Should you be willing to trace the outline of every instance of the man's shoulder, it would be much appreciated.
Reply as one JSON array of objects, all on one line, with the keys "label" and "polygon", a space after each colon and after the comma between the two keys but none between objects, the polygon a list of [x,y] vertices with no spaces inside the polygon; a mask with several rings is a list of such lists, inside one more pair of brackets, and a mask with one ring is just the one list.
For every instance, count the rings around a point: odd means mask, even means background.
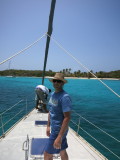
[{"label": "man's shoulder", "polygon": [[63,97],[70,97],[70,95],[65,91],[63,91]]},{"label": "man's shoulder", "polygon": [[61,96],[60,101],[72,101],[70,96],[65,90]]}]

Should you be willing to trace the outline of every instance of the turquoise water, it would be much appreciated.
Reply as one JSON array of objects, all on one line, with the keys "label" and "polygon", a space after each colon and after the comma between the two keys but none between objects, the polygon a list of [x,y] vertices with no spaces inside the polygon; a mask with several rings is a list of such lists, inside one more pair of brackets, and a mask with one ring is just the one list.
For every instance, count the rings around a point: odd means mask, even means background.
[{"label": "turquoise water", "polygon": [[[65,85],[64,88],[70,95],[72,97],[73,105],[73,109],[82,116],[102,129],[119,140],[120,140],[120,98],[119,98],[111,92],[97,80],[81,79],[68,79],[68,84]],[[35,95],[34,90],[36,85],[41,84],[41,79],[39,78],[15,77],[17,78],[4,77],[0,77],[0,113],[2,113],[9,108],[19,101],[24,100],[16,106],[12,107],[14,108],[3,114],[2,120],[5,125],[4,130],[5,131],[19,119],[27,112],[34,108],[35,104],[34,99]],[[87,123],[82,117],[80,121],[80,126],[90,134],[93,136],[112,151],[120,157],[120,143],[102,133],[95,128],[91,125]],[[114,156],[110,153],[94,140],[90,137],[80,128],[79,134],[85,138],[86,140],[96,148],[110,160],[117,160],[118,158]],[[104,82],[116,92],[120,95],[120,81],[112,80],[104,80]],[[53,90],[52,83],[47,79],[45,79],[45,85]],[[72,119],[78,123],[78,117],[73,114]],[[71,127],[75,130],[78,129],[70,122]],[[28,99],[27,103],[29,107],[26,108],[26,99]],[[7,124],[7,120],[12,118],[12,120]],[[15,113],[19,113],[15,118],[14,117]],[[0,127],[0,134],[2,134],[2,130]],[[1,121],[0,124],[1,127]]]}]

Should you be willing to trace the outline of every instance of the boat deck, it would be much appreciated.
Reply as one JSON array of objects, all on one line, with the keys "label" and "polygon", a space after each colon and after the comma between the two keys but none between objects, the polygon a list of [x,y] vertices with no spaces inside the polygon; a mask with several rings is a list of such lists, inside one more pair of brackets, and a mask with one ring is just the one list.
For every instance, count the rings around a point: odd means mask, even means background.
[{"label": "boat deck", "polygon": [[[25,151],[22,150],[23,143],[26,139],[28,134],[30,141],[33,137],[36,138],[47,138],[46,133],[46,126],[36,126],[35,123],[36,120],[47,120],[47,114],[37,112],[37,110],[33,110],[28,116],[24,118],[12,128],[13,129],[9,131],[5,137],[5,138],[0,139],[0,160],[24,160],[25,158]],[[76,134],[70,127],[68,135],[68,142],[69,146],[67,150],[69,157],[70,160],[100,160],[107,159],[102,155],[85,141],[82,137],[78,136],[76,136]],[[32,159],[29,153],[29,160]],[[40,158],[36,158],[39,159],[43,159],[42,157]],[[60,158],[61,157],[57,158],[60,159]]]}]

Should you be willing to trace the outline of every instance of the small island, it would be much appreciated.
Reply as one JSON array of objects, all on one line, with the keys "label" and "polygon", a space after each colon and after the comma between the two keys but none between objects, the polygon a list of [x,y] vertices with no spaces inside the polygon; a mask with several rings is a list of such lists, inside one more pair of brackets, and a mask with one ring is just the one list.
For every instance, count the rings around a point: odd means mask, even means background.
[{"label": "small island", "polygon": [[[60,71],[56,71],[59,72],[60,72],[64,74],[66,78],[84,78],[91,79],[95,78],[92,74],[92,72],[97,78],[104,79],[116,79],[120,80],[120,70],[107,72],[101,71],[93,73],[93,71],[92,70],[89,72],[81,72],[80,70],[72,72],[71,73],[71,69],[64,69]],[[0,71],[0,76],[8,76],[15,77],[19,76],[26,77],[42,77],[42,72],[43,74],[42,70],[23,70],[9,69],[11,70],[6,70]],[[56,72],[55,71],[49,70],[45,72],[45,76],[48,77],[53,77]]]}]

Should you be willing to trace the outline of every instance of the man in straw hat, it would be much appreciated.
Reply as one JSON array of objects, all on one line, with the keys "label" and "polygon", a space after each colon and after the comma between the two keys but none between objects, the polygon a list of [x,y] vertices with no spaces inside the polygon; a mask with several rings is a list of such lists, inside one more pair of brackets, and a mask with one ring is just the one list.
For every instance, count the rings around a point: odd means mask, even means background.
[{"label": "man in straw hat", "polygon": [[[68,160],[68,155],[66,151],[66,149],[68,146],[66,137],[68,130],[68,126],[70,119],[70,114],[72,106],[71,99],[69,95],[63,89],[64,84],[68,81],[64,79],[64,75],[61,73],[56,73],[53,79],[49,79],[53,84],[53,86],[55,90],[51,95],[48,105],[49,109],[48,120],[47,129],[46,133],[48,137],[49,135],[49,140],[45,149],[44,158],[44,160],[52,160],[53,158],[53,154],[57,154],[60,153],[61,159],[64,160]],[[50,128],[51,126],[51,130]]]}]

